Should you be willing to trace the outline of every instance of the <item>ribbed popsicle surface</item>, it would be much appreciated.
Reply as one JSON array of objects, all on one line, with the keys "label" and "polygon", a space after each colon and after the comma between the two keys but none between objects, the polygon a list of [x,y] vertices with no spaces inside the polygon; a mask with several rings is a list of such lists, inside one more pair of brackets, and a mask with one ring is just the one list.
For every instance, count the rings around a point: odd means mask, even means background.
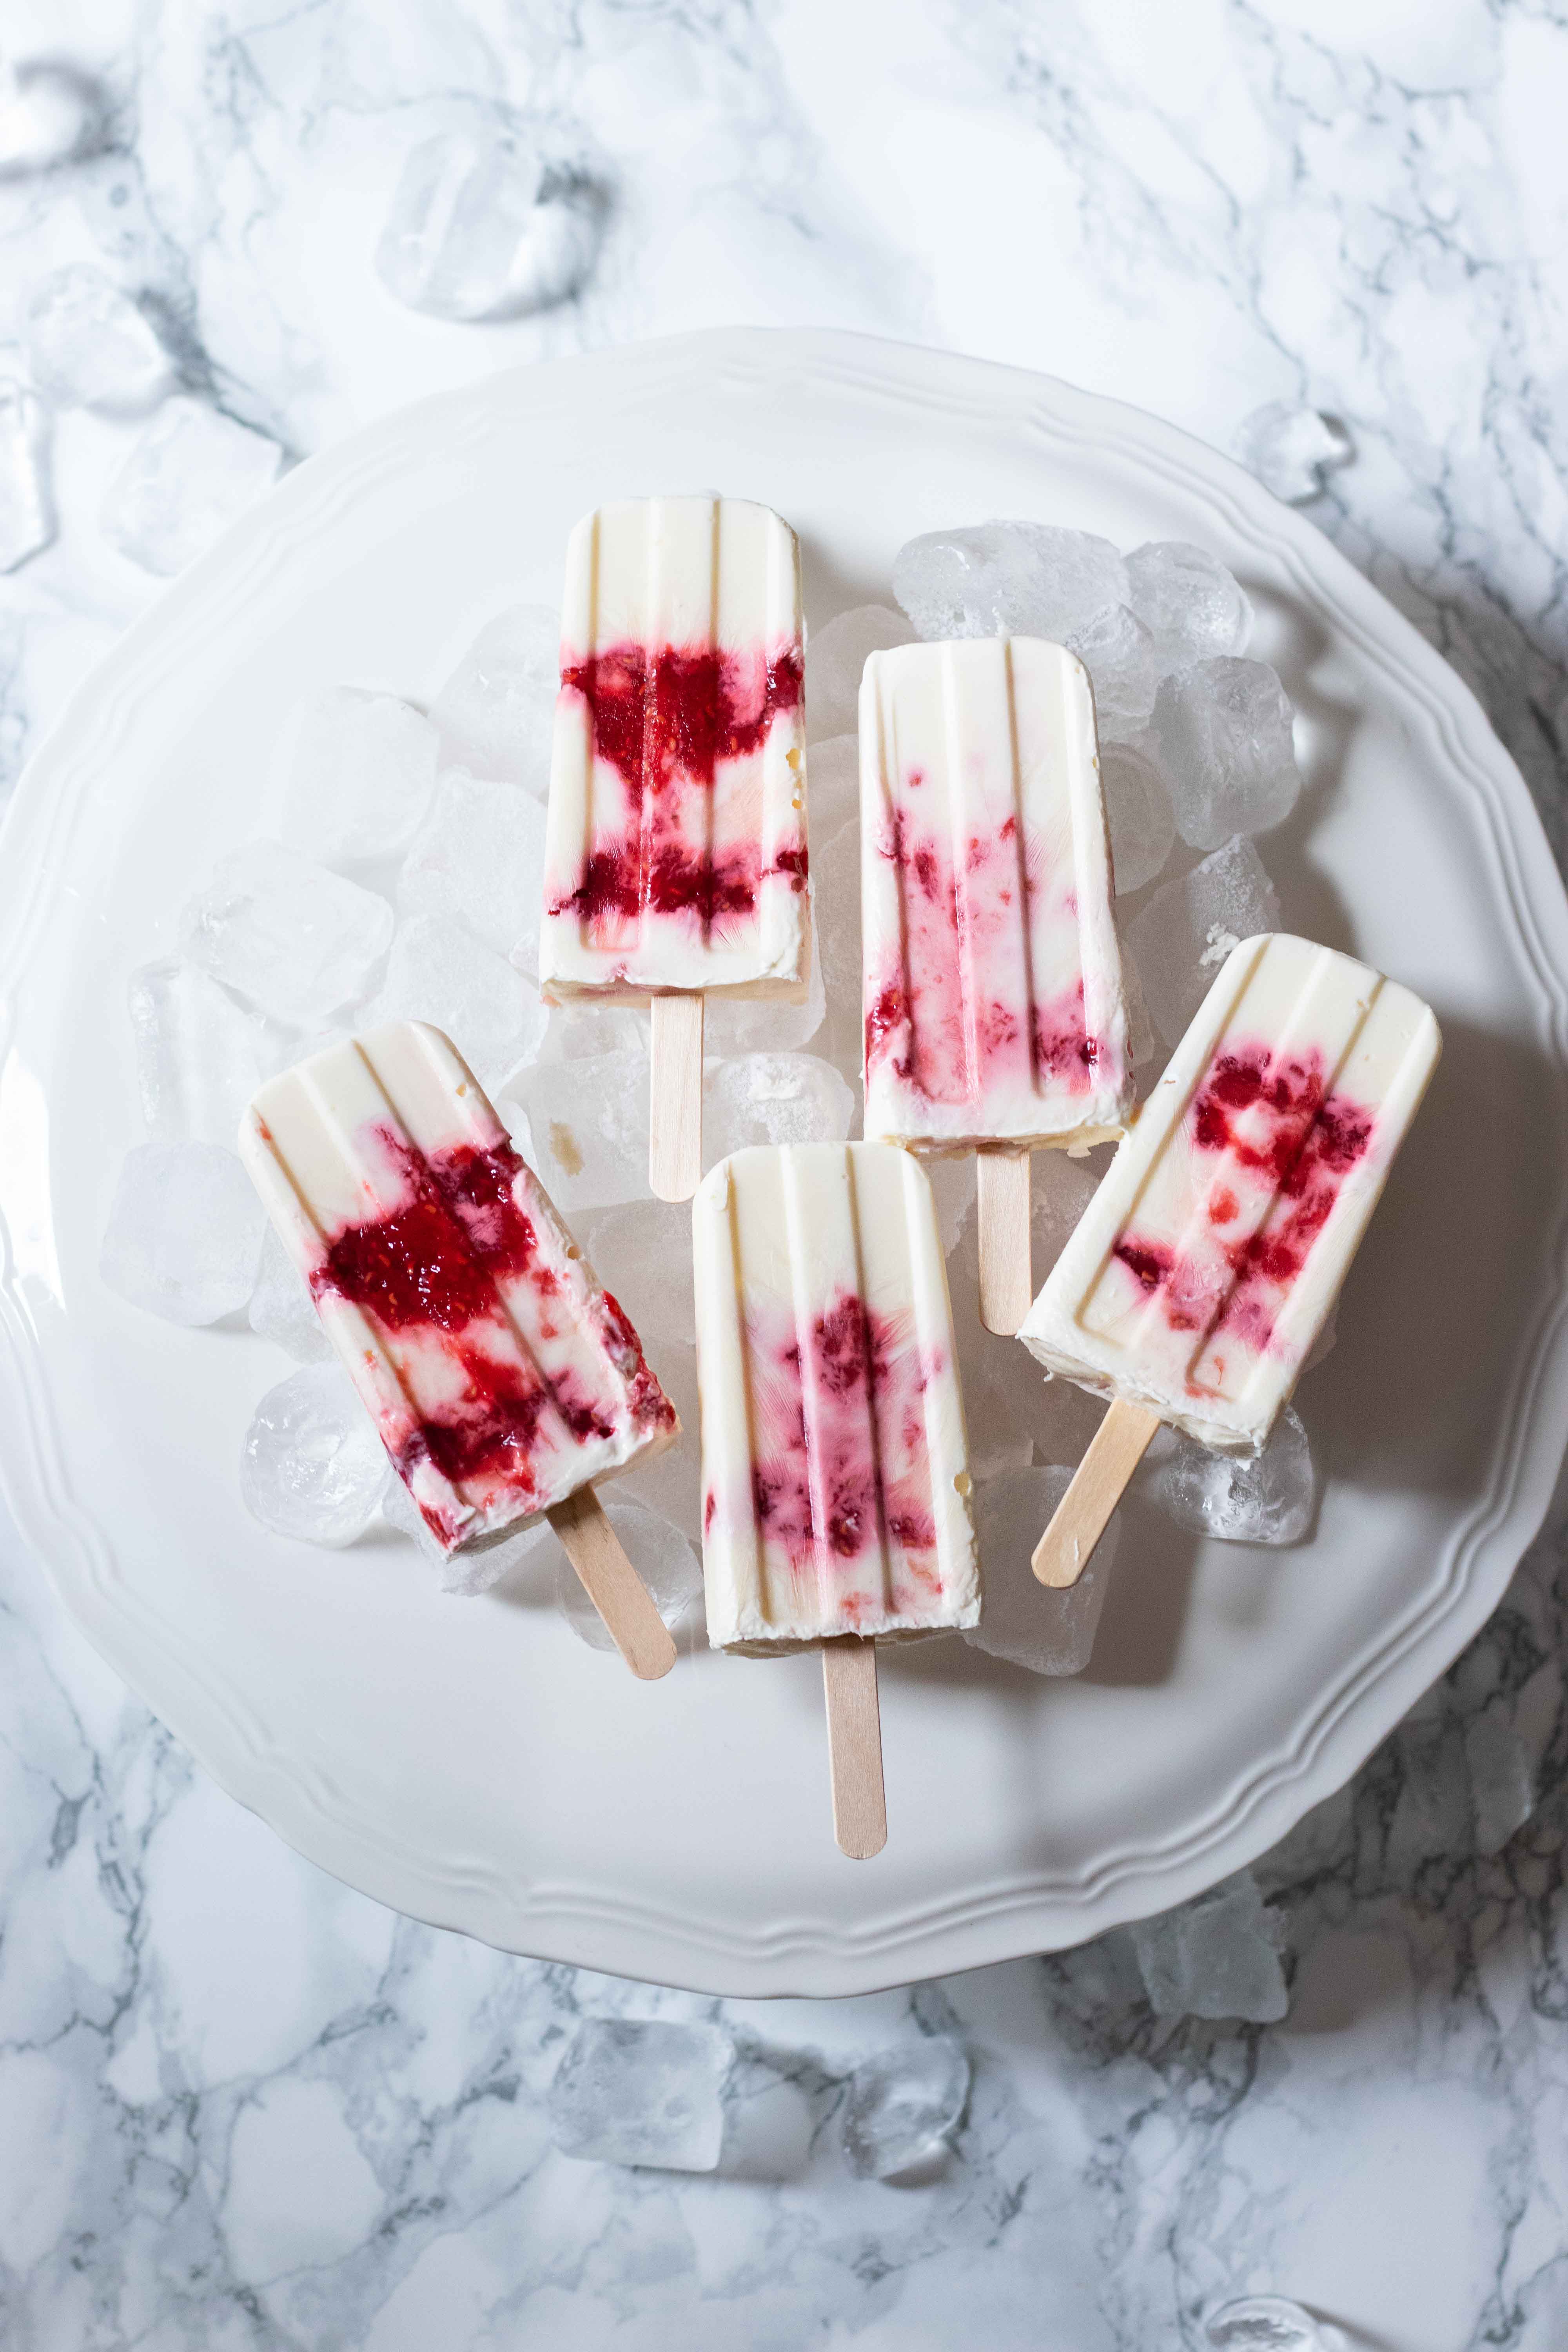
[{"label": "ribbed popsicle surface", "polygon": [[437,1030],[413,1023],[392,1025],[310,1058],[262,1087],[241,1122],[240,1150],[281,1239],[310,1287],[321,1321],[431,1530],[447,1549],[541,1511],[675,1433],[677,1421],[619,1305],[599,1286],[461,1057]]},{"label": "ribbed popsicle surface", "polygon": [[710,1639],[717,1645],[765,1647],[837,1635],[922,1631],[978,1622],[979,1586],[968,1498],[967,1453],[942,1255],[929,1182],[907,1152],[878,1143],[746,1149],[713,1170],[695,1198],[693,1218],[702,1417],[705,1577]]},{"label": "ribbed popsicle surface", "polygon": [[1270,935],[1237,946],[1032,1307],[1019,1336],[1042,1362],[1088,1385],[1144,1402],[1211,1444],[1245,1447],[1262,1443],[1289,1392],[1331,1307],[1441,1051],[1431,1010],[1409,991],[1348,957],[1289,935]]},{"label": "ribbed popsicle surface", "polygon": [[1037,639],[982,639],[906,646],[870,656],[859,701],[867,1132],[938,1150],[989,1141],[1085,1142],[1121,1133],[1132,1101],[1121,958],[1110,905],[1110,876],[1090,687],[1081,664],[1063,648]]},{"label": "ribbed popsicle surface", "polygon": [[541,973],[548,991],[786,989],[805,978],[807,924],[803,652],[798,556],[794,532],[769,509],[743,499],[689,497],[618,502],[601,508],[576,527],[569,541],[549,814]]}]

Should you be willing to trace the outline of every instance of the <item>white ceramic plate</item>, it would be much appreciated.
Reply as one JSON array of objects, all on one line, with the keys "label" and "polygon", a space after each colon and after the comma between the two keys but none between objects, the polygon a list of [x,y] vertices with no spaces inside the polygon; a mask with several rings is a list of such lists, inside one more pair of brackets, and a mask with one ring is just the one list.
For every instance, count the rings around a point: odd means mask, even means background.
[{"label": "white ceramic plate", "polygon": [[[538,366],[422,403],[298,470],[127,635],[32,763],[0,844],[0,1457],[17,1516],[87,1634],[225,1786],[321,1864],[392,1906],[525,1952],[722,1991],[845,1993],[1066,1944],[1186,1896],[1256,1855],[1347,1775],[1488,1615],[1543,1512],[1568,1431],[1563,1295],[1566,905],[1522,784],[1455,675],[1308,524],[1212,452],[1140,414],[1027,373],[845,336],[730,331]],[[887,1656],[882,1675],[890,1841],[873,1864],[843,1861],[829,1835],[819,1668],[810,1656],[762,1664],[700,1654],[651,1688],[579,1644],[546,1601],[443,1600],[413,1549],[387,1538],[331,1555],[268,1537],[240,1506],[236,1461],[254,1401],[284,1365],[248,1332],[183,1332],[136,1313],[99,1283],[98,1244],[121,1150],[142,1138],[123,1011],[126,972],[173,946],[176,909],[219,854],[261,827],[279,717],[302,695],[345,678],[427,697],[484,617],[521,595],[554,600],[567,525],[605,495],[714,485],[773,503],[801,530],[811,620],[885,593],[892,552],[913,531],[1002,512],[1208,545],[1246,581],[1302,718],[1310,782],[1298,814],[1266,845],[1289,926],[1368,958],[1431,998],[1446,1030],[1446,1060],[1347,1289],[1337,1350],[1301,1397],[1330,1482],[1314,1540],[1285,1554],[1198,1543],[1134,1503],[1092,1669],[1072,1684],[1038,1682],[944,1639]]]}]

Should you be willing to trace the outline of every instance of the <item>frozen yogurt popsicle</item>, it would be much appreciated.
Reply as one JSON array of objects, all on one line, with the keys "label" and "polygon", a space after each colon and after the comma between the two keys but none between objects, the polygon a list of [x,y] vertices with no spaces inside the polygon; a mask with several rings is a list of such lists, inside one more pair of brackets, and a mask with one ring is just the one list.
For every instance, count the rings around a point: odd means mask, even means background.
[{"label": "frozen yogurt popsicle", "polygon": [[1017,1333],[1047,1370],[1111,1398],[1112,1406],[1036,1556],[1036,1573],[1053,1586],[1074,1582],[1155,1427],[1165,1420],[1219,1450],[1256,1453],[1266,1443],[1335,1300],[1393,1161],[1438,1060],[1441,1036],[1430,1009],[1409,991],[1351,958],[1283,933],[1252,939],[1235,947]]},{"label": "frozen yogurt popsicle", "polygon": [[930,1154],[973,1149],[980,1154],[983,1315],[990,1328],[1013,1332],[1028,1304],[1028,1151],[1040,1147],[1084,1148],[1121,1136],[1133,1102],[1125,1003],[1090,682],[1076,656],[1044,640],[993,638],[906,646],[868,657],[860,698],[866,1132]]},{"label": "frozen yogurt popsicle", "polygon": [[747,1148],[723,1161],[703,1181],[693,1207],[704,1514],[704,1571],[710,1643],[755,1654],[825,1643],[837,1819],[847,1852],[871,1853],[883,1842],[879,1762],[874,1792],[845,1786],[845,1758],[856,1738],[838,1717],[868,1702],[872,1753],[876,1748],[875,1637],[915,1635],[978,1622],[981,1593],[970,1507],[966,1442],[942,1246],[929,1181],[910,1153],[879,1142]]},{"label": "frozen yogurt popsicle", "polygon": [[441,1033],[418,1022],[389,1025],[311,1057],[261,1087],[242,1119],[238,1147],[279,1236],[310,1288],[321,1319],[434,1538],[448,1553],[547,1514],[636,1672],[663,1672],[674,1658],[668,1633],[593,1498],[592,1483],[669,1444],[679,1424],[623,1310],[597,1282],[462,1059]]},{"label": "frozen yogurt popsicle", "polygon": [[542,992],[554,1002],[584,992],[651,1002],[653,1016],[652,1171],[656,1193],[689,1198],[700,1173],[701,1003],[704,993],[797,997],[805,988],[809,936],[799,561],[794,531],[771,509],[745,499],[700,496],[619,501],[604,506],[577,524],[568,543],[559,694],[550,791],[541,961]]}]

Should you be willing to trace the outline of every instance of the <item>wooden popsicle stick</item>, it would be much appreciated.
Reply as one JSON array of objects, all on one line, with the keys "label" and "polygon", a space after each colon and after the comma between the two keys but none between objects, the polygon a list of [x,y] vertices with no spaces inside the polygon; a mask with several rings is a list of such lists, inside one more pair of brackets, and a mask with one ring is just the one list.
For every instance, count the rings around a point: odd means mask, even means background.
[{"label": "wooden popsicle stick", "polygon": [[671,1202],[688,1201],[695,1192],[701,1178],[701,1109],[704,999],[700,992],[656,995],[651,1000],[649,1167],[650,1187],[656,1197]]},{"label": "wooden popsicle stick", "polygon": [[987,1329],[1002,1336],[1015,1336],[1033,1299],[1030,1219],[1030,1150],[1026,1149],[981,1149],[977,1153],[979,1284],[981,1319]]},{"label": "wooden popsicle stick", "polygon": [[592,1486],[587,1485],[548,1510],[547,1517],[579,1578],[627,1665],[639,1679],[653,1680],[667,1675],[676,1661],[675,1644],[652,1600],[615,1533]]},{"label": "wooden popsicle stick", "polygon": [[1031,1559],[1035,1576],[1045,1587],[1068,1590],[1079,1581],[1161,1421],[1153,1410],[1117,1398],[1111,1404]]},{"label": "wooden popsicle stick", "polygon": [[875,1642],[851,1636],[824,1642],[822,1649],[835,1835],[837,1844],[848,1857],[870,1859],[885,1846],[887,1831]]}]

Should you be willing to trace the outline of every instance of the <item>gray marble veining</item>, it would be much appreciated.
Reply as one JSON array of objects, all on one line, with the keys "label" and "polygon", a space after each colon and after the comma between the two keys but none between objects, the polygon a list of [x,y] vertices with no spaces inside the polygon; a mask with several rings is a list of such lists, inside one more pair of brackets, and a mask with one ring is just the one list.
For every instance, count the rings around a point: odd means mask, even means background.
[{"label": "gray marble veining", "polygon": [[[1358,1776],[1259,1866],[1285,1924],[1290,2014],[1268,2028],[1154,2019],[1126,1938],[854,2002],[716,2003],[509,1958],[395,1917],[322,1877],[205,1781],[66,1624],[7,1522],[0,1546],[0,2338],[26,2352],[79,2347],[447,2348],[859,2344],[880,2352],[973,2342],[1087,2352],[1202,2345],[1201,2314],[1229,2293],[1288,2292],[1386,2352],[1544,2351],[1568,2335],[1568,1994],[1561,1952],[1568,1751],[1561,1679],[1568,1574],[1561,1500],[1493,1623]],[[1442,13],[1388,0],[1097,5],[1079,0],[643,5],[538,0],[211,5],[11,0],[0,47],[68,66],[81,99],[72,159],[46,171],[0,164],[0,374],[20,374],[19,316],[29,285],[66,261],[96,260],[144,297],[193,391],[303,455],[403,400],[520,359],[729,320],[852,325],[1041,366],[1157,410],[1223,446],[1262,403],[1302,399],[1344,420],[1358,452],[1310,511],[1473,684],[1563,847],[1565,610],[1563,289],[1568,18],[1526,0]],[[532,320],[462,328],[398,310],[372,268],[387,200],[410,147],[438,130],[527,122],[605,195],[605,243],[582,293]],[[721,2174],[690,2179],[573,2164],[549,2147],[542,2095],[577,2016],[723,2013],[745,2053]],[[134,427],[73,411],[55,427],[58,541],[0,584],[0,791],[91,662],[157,591],[97,532],[97,509]],[[924,2031],[958,2033],[975,2060],[975,2086],[951,2165],[918,2189],[851,2179],[836,2133],[855,2057]],[[1503,1843],[1473,1795],[1478,1741],[1516,1738],[1535,1787],[1533,1817]]]}]

